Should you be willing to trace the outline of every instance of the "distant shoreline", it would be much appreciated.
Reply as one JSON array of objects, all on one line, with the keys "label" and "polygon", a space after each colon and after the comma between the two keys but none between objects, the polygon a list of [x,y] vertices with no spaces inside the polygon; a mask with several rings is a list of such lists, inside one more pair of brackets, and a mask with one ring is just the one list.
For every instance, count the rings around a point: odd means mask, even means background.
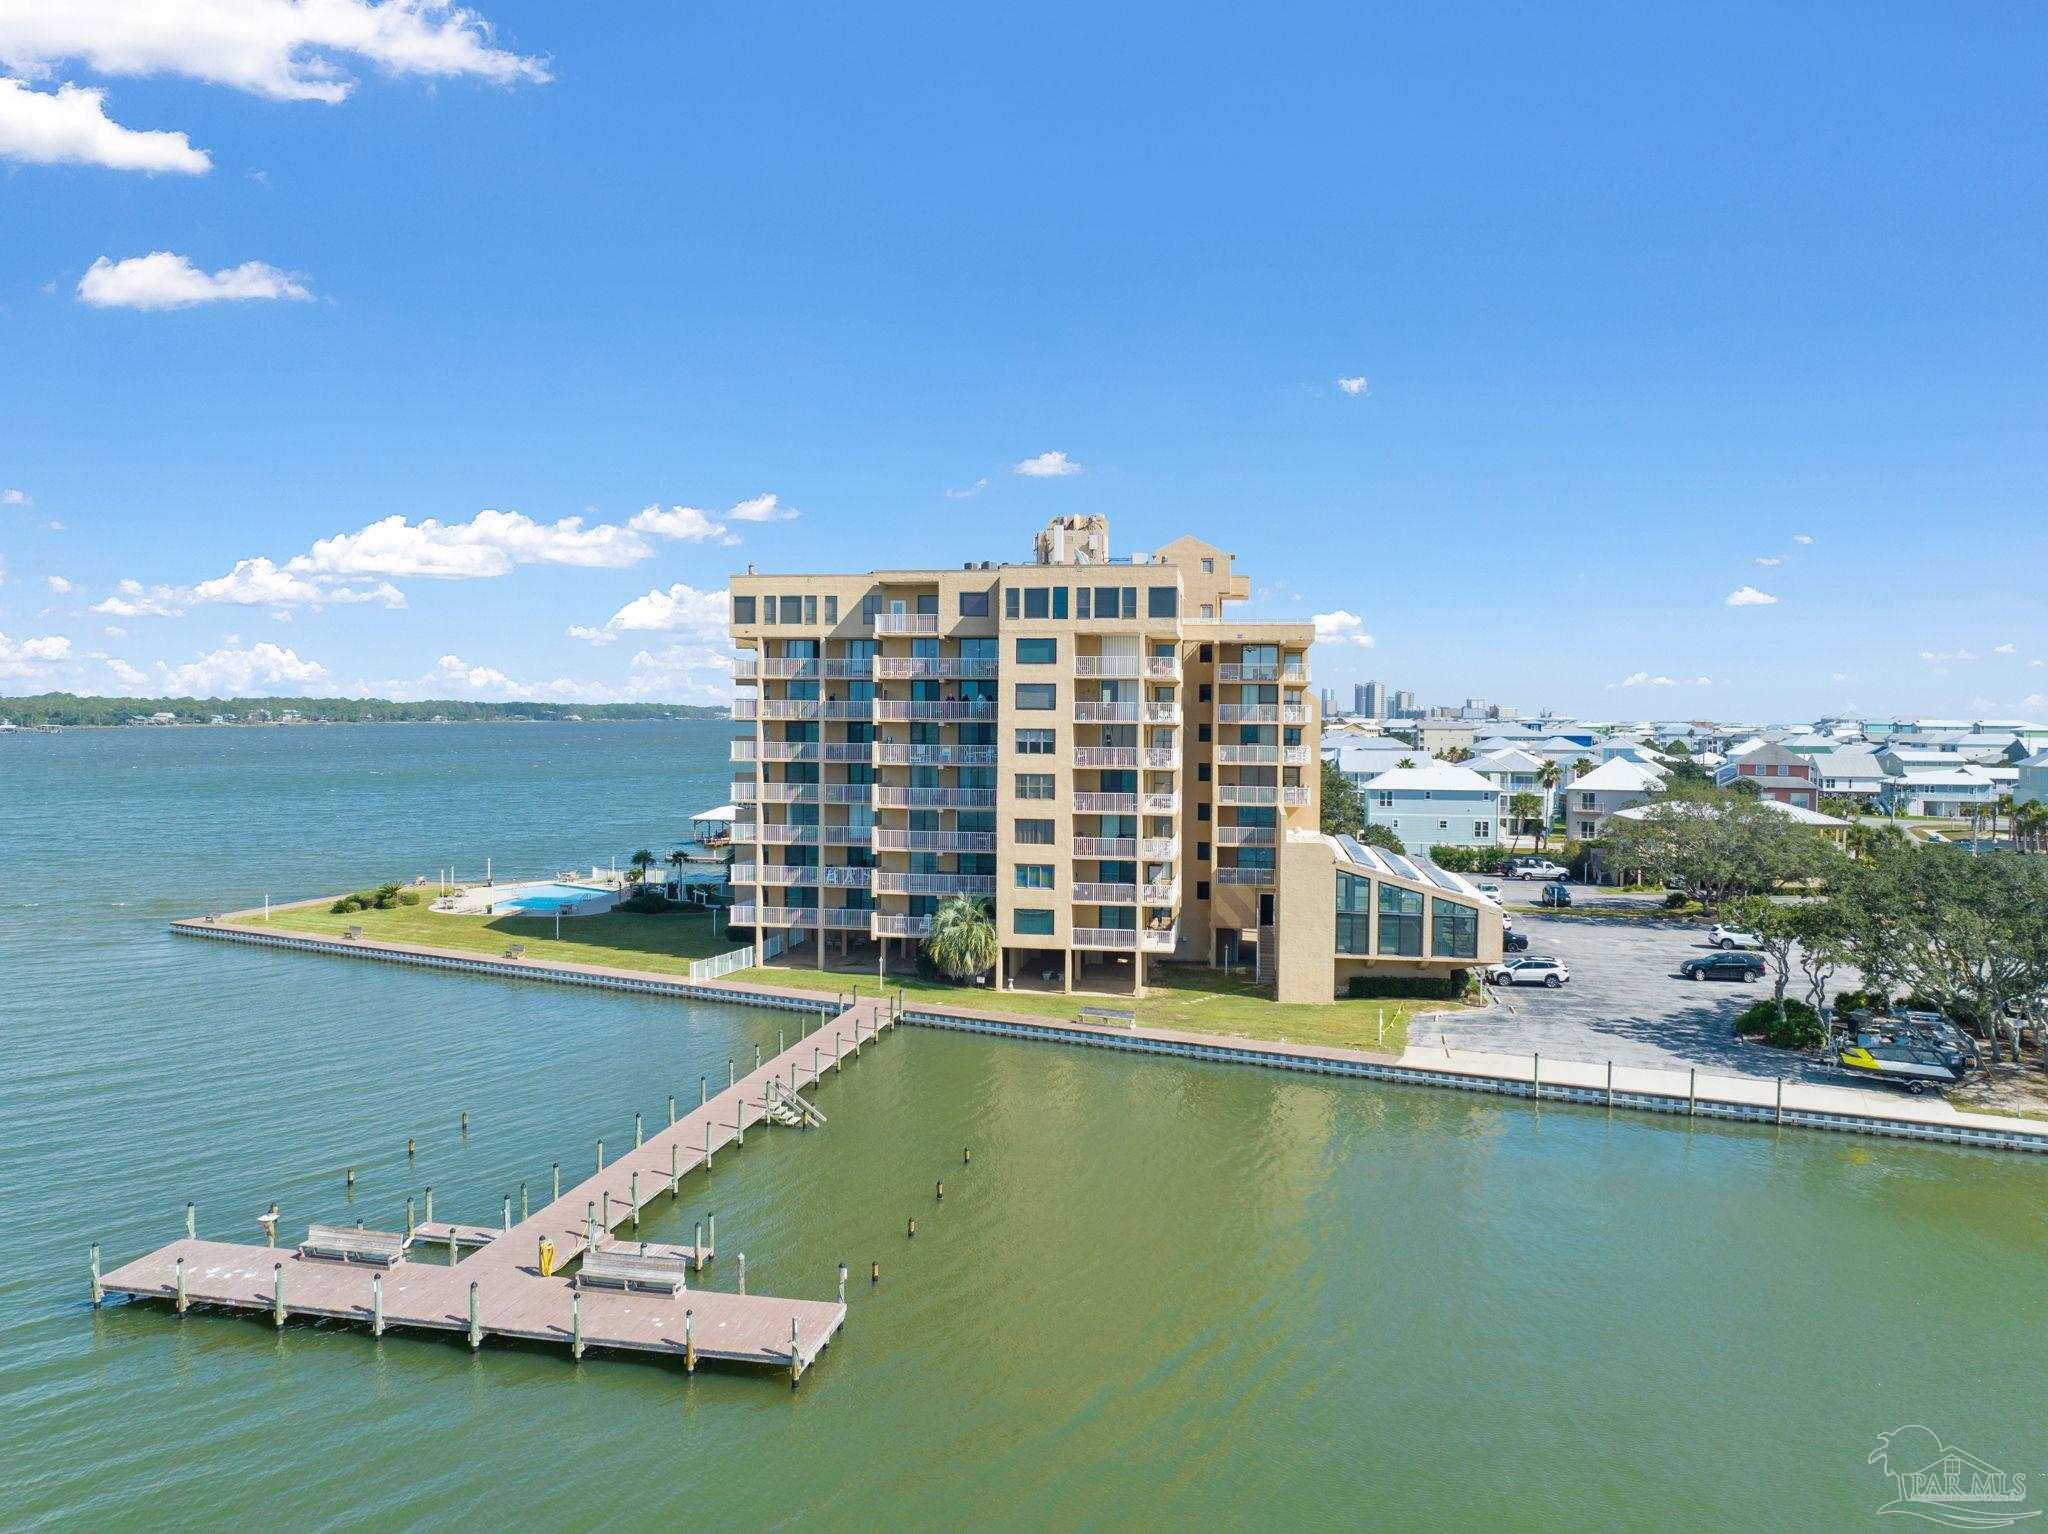
[{"label": "distant shoreline", "polygon": [[385,725],[449,726],[470,725],[593,725],[654,722],[695,723],[714,722],[726,717],[722,712],[687,715],[656,714],[597,717],[541,717],[508,715],[461,718],[379,718],[357,719],[238,720],[102,721],[66,723],[14,721],[0,730],[0,736],[77,730],[292,729]]},{"label": "distant shoreline", "polygon": [[581,705],[522,701],[489,702],[451,699],[400,701],[391,699],[275,696],[235,698],[140,698],[50,693],[0,698],[0,719],[13,727],[3,733],[76,728],[321,725],[376,723],[592,723],[654,721],[689,722],[729,718],[727,706],[646,703]]}]

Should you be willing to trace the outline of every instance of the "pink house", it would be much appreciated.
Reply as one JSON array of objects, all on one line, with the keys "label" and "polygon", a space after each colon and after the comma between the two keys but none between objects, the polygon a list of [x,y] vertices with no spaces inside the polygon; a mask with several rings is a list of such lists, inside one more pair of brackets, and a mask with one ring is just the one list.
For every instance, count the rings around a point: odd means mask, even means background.
[{"label": "pink house", "polygon": [[1761,798],[1794,805],[1809,810],[1818,810],[1820,794],[1818,775],[1813,761],[1776,743],[1768,743],[1728,760],[1717,769],[1716,783],[1725,789],[1740,781],[1752,784]]}]

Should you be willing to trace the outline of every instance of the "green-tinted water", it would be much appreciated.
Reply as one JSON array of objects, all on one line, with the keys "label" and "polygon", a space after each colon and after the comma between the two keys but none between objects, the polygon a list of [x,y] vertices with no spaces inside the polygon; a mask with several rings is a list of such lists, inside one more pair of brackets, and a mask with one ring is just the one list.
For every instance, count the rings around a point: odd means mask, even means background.
[{"label": "green-tinted water", "polygon": [[1880,1432],[1915,1421],[2009,1471],[2040,1472],[2044,1167],[2009,1156],[1644,1119],[905,1029],[821,1089],[828,1130],[751,1136],[649,1233],[673,1240],[715,1208],[723,1252],[747,1251],[750,1289],[826,1296],[840,1260],[855,1267],[851,1326],[796,1393],[774,1378],[520,1348],[318,1327],[86,1302],[85,1245],[97,1236],[115,1262],[175,1235],[188,1196],[205,1232],[255,1239],[254,1215],[277,1198],[289,1233],[313,1218],[397,1222],[405,1193],[432,1182],[439,1214],[488,1221],[523,1176],[541,1193],[551,1159],[581,1176],[597,1137],[628,1143],[632,1121],[790,1024],[786,1018],[172,941],[161,922],[193,908],[322,890],[456,861],[538,872],[664,840],[722,784],[722,726],[142,732],[0,741],[5,1059],[0,1075],[0,1215],[16,1257],[0,1276],[0,1462],[9,1466],[8,1522],[111,1527],[566,1520],[581,1524],[1231,1525],[1834,1526],[1869,1518],[1892,1491],[1865,1460]]}]

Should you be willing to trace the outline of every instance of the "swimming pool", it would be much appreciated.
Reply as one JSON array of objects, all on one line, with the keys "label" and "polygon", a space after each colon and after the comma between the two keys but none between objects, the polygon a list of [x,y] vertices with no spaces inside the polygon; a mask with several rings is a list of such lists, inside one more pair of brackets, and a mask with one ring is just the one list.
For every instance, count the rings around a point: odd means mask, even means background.
[{"label": "swimming pool", "polygon": [[615,892],[598,887],[557,882],[537,882],[484,892],[486,901],[500,910],[509,908],[522,911],[548,913],[561,909],[565,914],[587,903],[600,902],[599,909],[609,909],[615,900]]}]

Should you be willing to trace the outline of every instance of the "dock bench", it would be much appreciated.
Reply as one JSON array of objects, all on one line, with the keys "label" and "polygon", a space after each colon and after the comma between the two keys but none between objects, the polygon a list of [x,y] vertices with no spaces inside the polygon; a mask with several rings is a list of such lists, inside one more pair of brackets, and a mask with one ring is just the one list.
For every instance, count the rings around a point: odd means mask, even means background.
[{"label": "dock bench", "polygon": [[298,1250],[300,1257],[390,1267],[402,1260],[405,1244],[403,1235],[345,1227],[311,1225]]},{"label": "dock bench", "polygon": [[681,1256],[612,1247],[601,1247],[584,1255],[576,1280],[578,1287],[603,1286],[631,1290],[637,1288],[673,1293],[686,1288],[688,1258]]},{"label": "dock bench", "polygon": [[1135,1028],[1137,1024],[1137,1014],[1135,1010],[1095,1006],[1088,1006],[1080,1009],[1075,1020],[1079,1022]]}]

